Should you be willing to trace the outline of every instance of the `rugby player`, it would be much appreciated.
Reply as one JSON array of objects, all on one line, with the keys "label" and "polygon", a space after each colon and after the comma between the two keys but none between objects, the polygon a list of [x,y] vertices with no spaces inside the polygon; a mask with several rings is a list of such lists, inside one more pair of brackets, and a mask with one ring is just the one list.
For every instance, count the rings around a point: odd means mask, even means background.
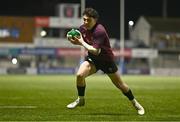
[{"label": "rugby player", "polygon": [[88,54],[85,59],[83,63],[80,66],[77,72],[76,77],[77,92],[78,94],[77,99],[71,103],[67,105],[67,108],[72,109],[77,107],[78,106],[84,106],[85,104],[85,91],[86,85],[85,78],[95,73],[99,70],[103,71],[110,78],[112,82],[129,100],[137,111],[138,115],[143,115],[145,112],[144,108],[140,104],[135,98],[131,90],[125,82],[123,82],[121,78],[114,60],[114,56],[111,48],[108,35],[106,30],[104,26],[98,22],[99,15],[97,11],[95,9],[91,8],[86,8],[84,12],[83,13],[83,23],[79,28],[80,34],[81,32],[80,37],[72,38],[67,37],[69,41],[73,42],[73,44],[79,45],[84,47],[88,52]]}]

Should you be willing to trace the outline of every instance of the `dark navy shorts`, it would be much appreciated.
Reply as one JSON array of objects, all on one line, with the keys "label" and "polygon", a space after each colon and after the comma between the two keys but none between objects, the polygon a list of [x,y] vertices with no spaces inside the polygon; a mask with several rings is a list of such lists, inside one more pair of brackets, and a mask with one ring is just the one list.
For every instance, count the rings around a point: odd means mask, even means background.
[{"label": "dark navy shorts", "polygon": [[114,61],[100,61],[94,60],[87,56],[86,58],[85,56],[85,61],[87,61],[92,64],[95,65],[96,69],[96,71],[101,70],[105,73],[107,74],[114,73],[118,70],[117,66]]}]

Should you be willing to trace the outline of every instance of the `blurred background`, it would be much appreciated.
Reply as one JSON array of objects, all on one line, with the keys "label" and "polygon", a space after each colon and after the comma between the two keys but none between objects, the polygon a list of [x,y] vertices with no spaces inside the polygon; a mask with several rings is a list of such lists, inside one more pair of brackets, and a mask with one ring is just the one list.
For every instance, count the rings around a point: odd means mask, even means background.
[{"label": "blurred background", "polygon": [[133,74],[156,75],[173,75],[177,76],[180,75],[180,13],[179,0],[138,0],[134,1],[130,0],[113,0],[112,2],[96,0],[27,0],[23,1],[19,0],[6,0],[0,6],[0,74],[74,74],[76,71],[86,52],[78,46],[75,46],[69,43],[66,38],[66,33],[72,28],[78,28],[82,23],[81,14],[85,7],[93,7],[100,13],[100,21],[106,28],[109,34],[111,46],[112,46],[114,54],[116,58],[116,62],[119,67],[122,74]]}]

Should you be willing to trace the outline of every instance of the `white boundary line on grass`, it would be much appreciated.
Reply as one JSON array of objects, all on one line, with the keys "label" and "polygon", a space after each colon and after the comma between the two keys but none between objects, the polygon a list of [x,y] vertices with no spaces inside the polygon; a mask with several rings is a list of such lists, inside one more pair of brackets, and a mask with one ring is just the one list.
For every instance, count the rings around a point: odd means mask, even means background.
[{"label": "white boundary line on grass", "polygon": [[6,108],[13,109],[32,109],[37,108],[37,106],[33,106],[29,105],[25,106],[17,105],[4,105],[6,106],[0,105],[0,109]]}]

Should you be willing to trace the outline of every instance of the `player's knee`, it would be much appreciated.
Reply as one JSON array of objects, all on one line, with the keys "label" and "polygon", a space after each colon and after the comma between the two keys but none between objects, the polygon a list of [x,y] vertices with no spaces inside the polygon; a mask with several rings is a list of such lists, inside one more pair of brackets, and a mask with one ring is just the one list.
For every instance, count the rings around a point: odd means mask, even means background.
[{"label": "player's knee", "polygon": [[77,73],[76,76],[77,80],[81,80],[84,79],[84,75],[81,73]]}]

